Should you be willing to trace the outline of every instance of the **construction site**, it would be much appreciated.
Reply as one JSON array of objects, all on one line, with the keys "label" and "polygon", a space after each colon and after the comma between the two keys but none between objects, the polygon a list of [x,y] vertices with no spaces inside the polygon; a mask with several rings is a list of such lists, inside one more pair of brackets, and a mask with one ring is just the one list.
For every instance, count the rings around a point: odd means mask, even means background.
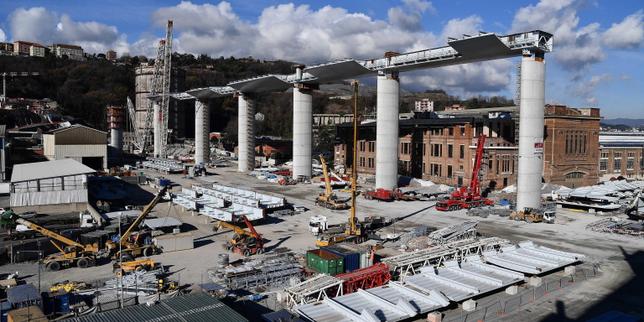
[{"label": "construction site", "polygon": [[[179,89],[172,67],[173,22],[169,20],[154,63],[137,69],[137,79],[143,79],[134,102],[106,108],[109,134],[79,125],[52,132],[47,140],[56,141],[50,155],[69,154],[49,161],[14,165],[8,199],[4,202],[0,247],[0,309],[3,321],[69,320],[74,321],[358,321],[639,321],[644,315],[641,298],[644,239],[644,181],[622,179],[571,188],[544,182],[545,60],[553,49],[553,35],[537,30],[505,35],[484,32],[449,40],[445,46],[406,53],[386,52],[383,57],[366,60],[350,59],[296,67],[293,74],[261,76],[205,88]],[[400,73],[516,57],[521,66],[516,136],[517,146],[517,180],[497,189],[482,182],[492,174],[489,157],[501,135],[491,126],[474,127],[461,182],[451,185],[411,176],[403,185],[399,171]],[[328,161],[328,154],[313,155],[312,94],[321,84],[350,81],[353,118],[342,126],[346,155],[340,168]],[[286,91],[293,91],[292,160],[267,167],[256,164],[255,94]],[[377,79],[374,176],[368,178],[358,170],[363,103],[359,83],[370,76]],[[211,144],[210,100],[229,96],[237,99],[237,146],[233,154],[223,154]],[[194,125],[194,144],[182,146],[170,142],[176,131],[190,131]],[[437,116],[426,124],[454,122]],[[121,164],[105,166],[115,153]],[[82,146],[83,155],[70,154],[74,146]],[[190,116],[179,106],[192,105]],[[103,136],[109,139],[109,159]]]}]

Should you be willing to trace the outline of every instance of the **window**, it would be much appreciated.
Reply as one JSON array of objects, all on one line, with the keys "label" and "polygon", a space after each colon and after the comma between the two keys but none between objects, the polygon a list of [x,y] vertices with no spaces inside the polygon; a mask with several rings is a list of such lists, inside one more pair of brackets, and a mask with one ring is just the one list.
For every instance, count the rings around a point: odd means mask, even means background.
[{"label": "window", "polygon": [[572,172],[565,175],[566,179],[579,179],[583,178],[585,174],[582,172]]},{"label": "window", "polygon": [[459,154],[460,159],[463,159],[465,154],[465,147],[464,145],[460,145],[460,149]]},{"label": "window", "polygon": [[601,158],[608,158],[609,154],[608,152],[601,152]]},{"label": "window", "polygon": [[635,157],[635,153],[633,152],[628,152],[627,154],[628,158],[633,158]]},{"label": "window", "polygon": [[454,131],[453,127],[450,127],[448,130],[448,134],[449,136],[453,136],[454,135]]},{"label": "window", "polygon": [[622,154],[621,152],[614,152],[614,158],[621,158]]},{"label": "window", "polygon": [[430,146],[431,150],[430,152],[430,156],[437,157],[442,157],[442,144],[431,144]]},{"label": "window", "polygon": [[640,158],[640,169],[643,170],[644,170],[644,156],[643,154]]},{"label": "window", "polygon": [[600,171],[607,171],[607,167],[608,161],[607,159],[600,159],[599,168]]},{"label": "window", "polygon": [[453,158],[453,146],[452,144],[448,144],[447,146],[448,154],[448,158]]},{"label": "window", "polygon": [[368,158],[368,167],[370,168],[374,168],[374,158]]},{"label": "window", "polygon": [[461,136],[465,136],[465,126],[461,126],[460,129]]},{"label": "window", "polygon": [[615,160],[614,158],[614,172],[621,172],[621,160],[620,158],[616,158]]},{"label": "window", "polygon": [[365,165],[365,159],[364,157],[360,157],[359,160],[359,166],[364,167]]},{"label": "window", "polygon": [[361,151],[365,151],[365,141],[360,141],[359,144],[359,150]]},{"label": "window", "polygon": [[430,166],[430,175],[435,176],[441,176],[442,169],[442,165],[441,164],[437,164],[431,163]]},{"label": "window", "polygon": [[502,160],[502,165],[501,167],[502,173],[509,173],[511,168],[510,169],[511,160],[507,157]]},{"label": "window", "polygon": [[425,156],[426,156],[426,145],[427,144],[423,143],[422,148],[422,155]]},{"label": "window", "polygon": [[633,158],[629,158],[627,159],[626,168],[628,170],[633,170],[634,168],[634,160]]},{"label": "window", "polygon": [[409,154],[410,152],[410,147],[411,143],[401,143],[401,154]]},{"label": "window", "polygon": [[368,144],[368,148],[369,152],[374,152],[375,150],[375,142],[369,142]]},{"label": "window", "polygon": [[447,178],[452,178],[452,167],[453,166],[449,165],[447,167]]}]

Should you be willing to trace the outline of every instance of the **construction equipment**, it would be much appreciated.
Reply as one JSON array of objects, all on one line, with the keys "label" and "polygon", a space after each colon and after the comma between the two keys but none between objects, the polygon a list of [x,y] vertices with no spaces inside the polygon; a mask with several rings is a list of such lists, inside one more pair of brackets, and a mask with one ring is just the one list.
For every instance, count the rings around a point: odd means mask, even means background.
[{"label": "construction equipment", "polygon": [[538,223],[542,222],[552,224],[554,224],[555,218],[556,218],[555,211],[551,210],[541,210],[530,208],[525,208],[524,210],[514,211],[510,214],[509,219],[519,221],[525,221],[531,223]]},{"label": "construction equipment", "polygon": [[[316,241],[316,246],[326,246],[345,241],[352,240],[358,241],[363,237],[365,232],[361,227],[360,223],[356,217],[357,178],[357,146],[358,110],[357,112],[359,89],[359,85],[358,81],[352,81],[353,93],[353,139],[352,156],[353,164],[351,168],[351,205],[349,215],[348,222],[345,226],[345,231],[342,233],[331,233],[321,234]],[[326,186],[330,189],[330,184]]]},{"label": "construction equipment", "polygon": [[478,138],[474,166],[473,168],[469,187],[463,186],[453,192],[449,199],[438,202],[435,208],[440,211],[450,211],[462,209],[467,209],[487,205],[491,205],[495,204],[492,200],[481,197],[480,180],[482,161],[484,154],[484,148],[486,137],[484,134],[480,134]]},{"label": "construction equipment", "polygon": [[219,221],[213,228],[214,231],[224,228],[231,229],[235,233],[231,239],[226,242],[225,246],[227,250],[247,256],[264,253],[264,246],[263,237],[257,232],[252,224],[245,215],[240,217],[244,222],[249,230],[247,231],[240,227],[224,221]]},{"label": "construction equipment", "polygon": [[319,156],[321,162],[323,173],[325,187],[325,191],[318,196],[316,200],[316,205],[324,207],[329,209],[336,210],[344,210],[349,208],[347,201],[349,200],[343,200],[339,199],[335,194],[332,189],[331,182],[328,172],[326,161],[323,155]]},{"label": "construction equipment", "polygon": [[88,284],[84,282],[68,281],[63,281],[65,282],[60,282],[52,285],[50,288],[50,292],[53,293],[69,293],[73,291],[83,290],[88,288]]},{"label": "construction equipment", "polygon": [[146,259],[141,259],[119,263],[117,262],[113,264],[113,272],[120,276],[124,275],[124,274],[136,271],[137,272],[148,271],[156,267],[156,262],[148,258],[144,258]]},{"label": "construction equipment", "polygon": [[388,202],[396,200],[411,201],[416,200],[416,198],[410,195],[403,193],[400,189],[388,190],[390,189],[377,188],[379,189],[365,191],[364,195],[365,199],[371,200],[375,200],[384,201]]},{"label": "construction equipment", "polygon": [[110,252],[114,254],[113,259],[122,259],[122,261],[130,261],[138,257],[143,256],[147,257],[155,254],[159,252],[159,250],[154,244],[145,244],[143,238],[144,233],[133,234],[135,228],[137,228],[149,214],[166,193],[168,186],[161,186],[161,190],[156,195],[150,203],[146,205],[141,214],[131,223],[123,234],[119,237],[120,250],[118,249],[119,245],[108,241],[108,246]]},{"label": "construction equipment", "polygon": [[105,254],[105,250],[99,248],[97,243],[89,245],[85,245],[74,241],[68,238],[20,217],[14,213],[10,208],[3,214],[3,218],[9,218],[16,223],[24,226],[45,236],[50,238],[50,242],[59,250],[59,253],[50,255],[44,258],[42,262],[47,270],[56,271],[63,267],[67,267],[76,266],[81,268],[85,268],[94,265],[97,259]]}]

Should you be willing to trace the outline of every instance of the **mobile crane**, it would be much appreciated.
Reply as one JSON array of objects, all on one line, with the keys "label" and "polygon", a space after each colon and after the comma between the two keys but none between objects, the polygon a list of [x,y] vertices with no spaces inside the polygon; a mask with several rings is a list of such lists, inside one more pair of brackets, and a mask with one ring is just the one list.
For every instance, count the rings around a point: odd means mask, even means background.
[{"label": "mobile crane", "polygon": [[264,250],[264,246],[263,237],[255,229],[251,222],[247,218],[246,216],[241,216],[241,218],[249,229],[248,231],[233,224],[223,221],[219,221],[213,228],[214,232],[220,229],[229,229],[235,232],[234,233],[233,237],[225,243],[226,249],[243,255],[247,257],[256,254],[261,254]]},{"label": "mobile crane", "polygon": [[167,186],[163,186],[161,189],[149,204],[145,206],[142,212],[128,227],[124,233],[119,237],[120,250],[118,249],[119,245],[112,242],[108,242],[109,251],[114,254],[113,259],[118,259],[122,257],[122,261],[127,261],[132,260],[137,257],[143,256],[147,257],[155,254],[159,252],[159,249],[154,245],[146,245],[142,239],[142,234],[140,233],[133,236],[134,229],[138,227],[149,214],[165,194],[167,190]]},{"label": "mobile crane", "polygon": [[349,208],[346,200],[342,200],[338,199],[332,189],[331,182],[327,166],[326,161],[323,155],[319,156],[321,163],[322,167],[325,186],[325,191],[318,196],[316,200],[316,205],[324,207],[329,209],[336,210],[345,210]]},{"label": "mobile crane", "polygon": [[477,207],[484,205],[492,205],[495,203],[491,200],[481,196],[479,176],[481,168],[486,138],[485,134],[480,134],[478,138],[474,166],[472,170],[471,178],[469,187],[461,187],[452,193],[449,199],[441,201],[436,204],[436,210],[443,211],[450,211],[462,209],[467,209]]},{"label": "mobile crane", "polygon": [[358,113],[357,114],[358,98],[359,93],[358,88],[359,84],[357,80],[352,82],[353,92],[353,141],[352,156],[353,164],[351,168],[351,204],[349,216],[344,232],[340,233],[333,233],[321,234],[316,241],[316,245],[322,247],[349,240],[359,240],[366,233],[362,228],[362,226],[356,216],[357,177],[357,147],[356,149],[357,139]]},{"label": "mobile crane", "polygon": [[42,262],[47,270],[54,271],[64,268],[75,266],[82,268],[93,266],[96,262],[97,258],[102,257],[107,251],[98,248],[98,244],[85,245],[74,241],[62,235],[47,229],[28,220],[21,218],[9,209],[3,216],[18,224],[23,225],[30,229],[50,238],[50,242],[59,250],[59,253],[50,255],[44,258]]}]

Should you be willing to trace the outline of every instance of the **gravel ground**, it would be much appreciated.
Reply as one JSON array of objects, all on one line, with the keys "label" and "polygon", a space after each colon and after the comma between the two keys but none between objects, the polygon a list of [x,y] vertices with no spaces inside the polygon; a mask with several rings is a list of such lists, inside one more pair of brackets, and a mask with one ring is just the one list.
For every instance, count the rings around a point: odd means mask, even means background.
[{"label": "gravel ground", "polygon": [[[531,305],[519,312],[504,318],[508,321],[536,321],[543,320],[556,321],[568,319],[585,319],[614,308],[644,317],[644,307],[640,306],[644,260],[644,240],[625,236],[607,234],[586,230],[584,226],[601,218],[590,214],[558,209],[556,224],[531,224],[513,221],[494,215],[484,218],[466,216],[465,211],[439,212],[433,209],[433,202],[379,202],[358,197],[358,216],[374,215],[406,218],[389,229],[398,230],[420,224],[438,228],[472,219],[479,220],[478,232],[486,235],[502,237],[513,241],[530,240],[546,246],[587,255],[587,263],[599,264],[602,274],[597,278],[581,283],[557,298],[562,304],[552,301],[545,301]],[[309,216],[316,214],[326,215],[331,225],[346,221],[347,211],[333,211],[316,207],[313,202],[321,189],[315,184],[302,184],[285,187],[259,180],[237,172],[232,168],[210,169],[210,176],[187,180],[178,175],[164,175],[173,181],[186,187],[199,183],[203,184],[215,182],[253,189],[286,197],[289,202],[311,209],[302,214],[270,220],[255,227],[269,241],[266,246],[270,249],[277,247],[287,247],[300,253],[315,247],[315,238],[307,230]],[[191,213],[169,203],[157,204],[153,214],[158,217],[172,216],[194,227],[195,249],[158,255],[153,258],[169,268],[181,283],[198,284],[206,279],[208,269],[215,266],[218,254],[226,252],[221,246],[232,233],[228,231],[213,233],[213,224],[208,218]],[[40,272],[42,288],[63,280],[91,281],[113,276],[110,264],[84,269],[73,268],[56,272]],[[27,281],[38,284],[38,264],[0,265],[0,272],[10,272],[19,271],[22,276],[28,276]],[[238,259],[239,255],[231,255],[231,260]],[[396,252],[390,249],[385,252]],[[149,171],[151,175],[159,175]]]}]

